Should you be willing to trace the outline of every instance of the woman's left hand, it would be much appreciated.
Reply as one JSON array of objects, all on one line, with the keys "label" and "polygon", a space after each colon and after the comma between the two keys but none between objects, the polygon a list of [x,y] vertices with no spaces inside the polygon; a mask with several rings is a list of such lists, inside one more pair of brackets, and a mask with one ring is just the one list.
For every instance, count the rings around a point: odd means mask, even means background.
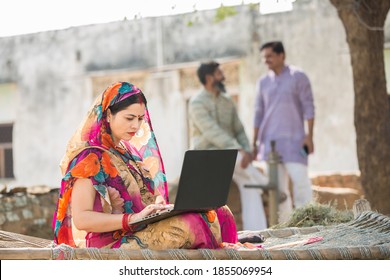
[{"label": "woman's left hand", "polygon": [[156,195],[155,204],[160,204],[165,205],[166,203],[166,202],[162,195],[158,195],[157,197]]}]

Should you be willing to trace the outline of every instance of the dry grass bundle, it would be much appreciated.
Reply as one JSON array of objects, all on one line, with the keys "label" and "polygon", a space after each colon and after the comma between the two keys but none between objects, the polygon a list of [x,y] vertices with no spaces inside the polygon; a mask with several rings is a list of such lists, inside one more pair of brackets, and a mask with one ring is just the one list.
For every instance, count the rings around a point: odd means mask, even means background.
[{"label": "dry grass bundle", "polygon": [[308,227],[321,225],[322,226],[326,226],[335,225],[348,222],[352,220],[354,216],[352,210],[337,210],[333,205],[327,204],[312,203],[300,208],[295,209],[287,222],[276,225],[271,228],[297,227]]}]

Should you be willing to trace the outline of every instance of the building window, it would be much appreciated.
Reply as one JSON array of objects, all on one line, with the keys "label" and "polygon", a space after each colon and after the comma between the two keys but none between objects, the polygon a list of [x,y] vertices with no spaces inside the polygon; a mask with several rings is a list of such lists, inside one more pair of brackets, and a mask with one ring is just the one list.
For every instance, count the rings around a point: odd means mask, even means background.
[{"label": "building window", "polygon": [[0,179],[5,178],[14,178],[13,163],[12,137],[13,125],[14,124],[0,124]]}]

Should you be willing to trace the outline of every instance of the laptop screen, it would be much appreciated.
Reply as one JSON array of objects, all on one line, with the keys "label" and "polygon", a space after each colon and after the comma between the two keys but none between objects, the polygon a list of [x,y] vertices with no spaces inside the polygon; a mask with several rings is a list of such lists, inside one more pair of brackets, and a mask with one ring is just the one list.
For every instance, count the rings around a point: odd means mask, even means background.
[{"label": "laptop screen", "polygon": [[188,150],[185,154],[180,177],[178,187],[174,210],[196,210],[217,208],[226,204],[232,179],[238,150],[229,149],[227,150]]}]

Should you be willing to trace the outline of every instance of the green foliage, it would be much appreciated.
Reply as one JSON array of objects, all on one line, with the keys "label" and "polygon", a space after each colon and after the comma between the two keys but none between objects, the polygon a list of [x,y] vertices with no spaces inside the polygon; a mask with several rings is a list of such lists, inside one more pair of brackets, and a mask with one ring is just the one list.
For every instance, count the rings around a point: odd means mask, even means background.
[{"label": "green foliage", "polygon": [[215,17],[214,18],[214,22],[216,23],[224,20],[225,18],[236,15],[237,13],[237,11],[235,7],[226,7],[222,5],[216,11]]},{"label": "green foliage", "polygon": [[338,210],[330,205],[320,204],[316,203],[312,203],[304,207],[295,209],[290,218],[286,223],[279,224],[273,227],[275,228],[294,227],[308,227],[321,225],[324,226],[329,226],[347,222],[351,221],[353,218],[353,214],[351,210]]}]

